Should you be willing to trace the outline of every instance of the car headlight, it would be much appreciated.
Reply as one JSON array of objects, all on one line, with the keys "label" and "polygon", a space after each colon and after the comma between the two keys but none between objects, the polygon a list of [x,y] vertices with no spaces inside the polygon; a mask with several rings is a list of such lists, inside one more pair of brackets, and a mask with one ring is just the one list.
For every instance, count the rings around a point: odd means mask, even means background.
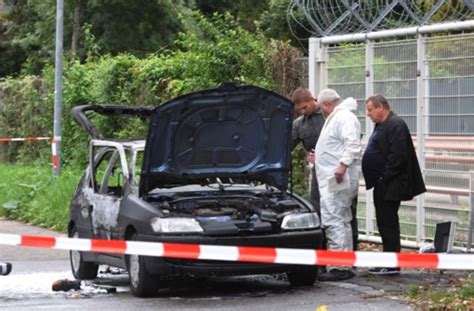
[{"label": "car headlight", "polygon": [[188,232],[186,233],[195,232],[203,232],[203,230],[199,223],[193,218],[165,218],[153,217],[150,221],[151,226],[154,232],[161,233],[173,233],[173,232],[177,233],[182,232],[180,233]]},{"label": "car headlight", "polygon": [[281,225],[282,229],[286,230],[303,229],[309,229],[316,228],[320,226],[320,222],[319,217],[316,213],[303,213],[301,214],[291,214],[284,217]]}]

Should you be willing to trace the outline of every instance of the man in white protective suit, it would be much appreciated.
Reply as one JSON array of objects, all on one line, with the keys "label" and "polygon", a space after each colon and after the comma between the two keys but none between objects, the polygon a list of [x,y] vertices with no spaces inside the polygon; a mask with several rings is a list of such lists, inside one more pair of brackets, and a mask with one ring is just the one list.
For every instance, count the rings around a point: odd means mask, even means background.
[{"label": "man in white protective suit", "polygon": [[[352,231],[350,223],[352,218],[351,203],[358,193],[358,172],[356,163],[360,156],[361,149],[360,138],[360,123],[354,113],[357,108],[357,101],[351,97],[343,101],[335,90],[325,89],[319,94],[318,99],[323,114],[326,119],[318,141],[315,148],[316,156],[316,172],[319,186],[321,209],[321,222],[326,234],[328,250],[353,251]],[[355,276],[350,268],[327,267],[327,272],[320,274],[318,280],[323,281],[334,281],[347,279]]]}]

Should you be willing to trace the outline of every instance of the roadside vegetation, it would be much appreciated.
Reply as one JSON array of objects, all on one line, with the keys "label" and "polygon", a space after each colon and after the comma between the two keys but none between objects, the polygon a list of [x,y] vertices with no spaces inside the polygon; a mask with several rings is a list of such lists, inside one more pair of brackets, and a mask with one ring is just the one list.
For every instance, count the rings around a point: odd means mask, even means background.
[{"label": "roadside vegetation", "polygon": [[57,231],[66,232],[68,215],[69,203],[76,186],[82,173],[78,170],[70,167],[64,169],[60,177],[53,176],[51,167],[48,165],[26,165],[0,164],[0,194],[0,215],[7,218],[20,220],[32,224],[52,229]]},{"label": "roadside vegetation", "polygon": [[407,298],[411,305],[417,310],[447,311],[456,310],[474,310],[474,275],[471,273],[466,273],[463,277],[457,278],[450,278],[444,286],[437,284],[433,284],[413,285],[408,294]]}]

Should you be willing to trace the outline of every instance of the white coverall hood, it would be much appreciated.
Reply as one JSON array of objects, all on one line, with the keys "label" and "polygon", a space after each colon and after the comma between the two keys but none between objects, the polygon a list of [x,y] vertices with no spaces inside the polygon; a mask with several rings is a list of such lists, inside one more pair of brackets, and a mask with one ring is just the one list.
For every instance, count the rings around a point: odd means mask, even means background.
[{"label": "white coverall hood", "polygon": [[342,109],[346,109],[352,112],[356,113],[357,109],[357,102],[354,98],[350,97],[349,97],[346,99],[335,108],[338,109],[336,108]]}]

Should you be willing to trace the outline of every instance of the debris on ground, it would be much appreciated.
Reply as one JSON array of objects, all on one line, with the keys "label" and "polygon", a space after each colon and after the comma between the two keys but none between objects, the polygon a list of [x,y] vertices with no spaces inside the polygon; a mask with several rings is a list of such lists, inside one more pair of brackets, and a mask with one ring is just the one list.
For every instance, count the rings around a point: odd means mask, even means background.
[{"label": "debris on ground", "polygon": [[67,292],[71,290],[76,291],[73,294],[74,298],[77,298],[85,296],[90,296],[96,294],[109,294],[117,292],[117,287],[113,286],[98,284],[93,283],[93,281],[85,281],[77,280],[61,279],[54,282],[52,286],[52,291],[63,291]]},{"label": "debris on ground", "polygon": [[66,292],[70,290],[79,290],[81,287],[81,281],[79,280],[75,280],[61,279],[56,281],[55,281],[52,286],[52,290],[55,291],[64,291]]},{"label": "debris on ground", "polygon": [[116,275],[121,274],[125,274],[128,272],[124,269],[122,269],[114,267],[109,266],[105,266],[104,269],[100,270],[99,273],[102,274],[109,274]]},{"label": "debris on ground", "polygon": [[95,281],[90,280],[88,281],[83,281],[82,285],[80,290],[78,291],[73,292],[70,297],[73,298],[88,298],[101,294],[109,294],[116,293],[118,289],[114,286],[104,285],[100,284],[96,284]]},{"label": "debris on ground", "polygon": [[112,293],[116,293],[117,292],[117,288],[113,286],[104,285],[92,284],[92,287],[97,289],[99,290],[106,291],[104,292],[108,294]]}]

